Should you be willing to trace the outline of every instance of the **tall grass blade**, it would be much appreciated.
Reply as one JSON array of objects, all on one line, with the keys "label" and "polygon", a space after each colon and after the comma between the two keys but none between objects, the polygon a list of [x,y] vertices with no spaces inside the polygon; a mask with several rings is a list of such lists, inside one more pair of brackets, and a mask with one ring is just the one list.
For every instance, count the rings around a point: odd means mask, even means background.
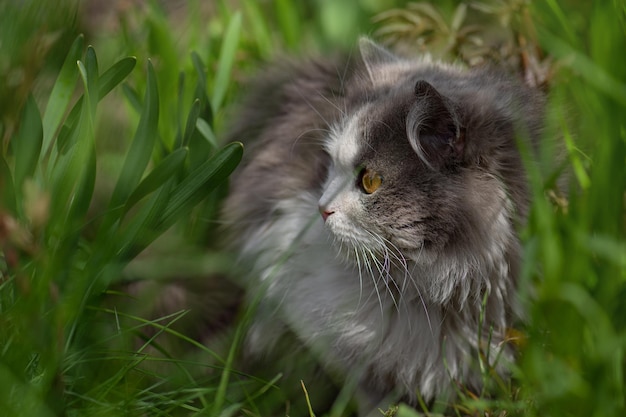
[{"label": "tall grass blade", "polygon": [[89,48],[86,55],[86,62],[78,61],[78,67],[85,89],[84,98],[81,103],[80,116],[77,125],[67,128],[67,135],[63,148],[50,168],[52,185],[51,193],[54,197],[51,208],[51,222],[48,226],[53,228],[54,233],[62,235],[75,232],[72,216],[82,216],[88,207],[92,195],[95,177],[95,160],[94,127],[95,109],[97,98],[92,98],[92,93],[97,94],[98,73],[97,62],[93,49]]},{"label": "tall grass blade", "polygon": [[134,88],[125,83],[126,84],[122,84],[122,89],[124,94],[131,106],[136,112],[141,114],[142,110],[142,103],[138,93]]},{"label": "tall grass blade", "polygon": [[219,151],[210,159],[189,174],[179,185],[174,191],[158,222],[158,229],[164,230],[171,226],[181,215],[194,206],[207,196],[211,191],[225,180],[234,170],[240,161],[243,153],[243,147],[241,143],[236,142],[227,145]]},{"label": "tall grass blade", "polygon": [[78,79],[78,74],[76,71],[76,63],[82,56],[84,45],[84,35],[79,35],[71,46],[64,63],[55,83],[46,107],[43,118],[43,126],[44,132],[41,158],[48,154],[50,150],[52,140],[61,122],[63,116],[70,101]]},{"label": "tall grass blade", "polygon": [[201,118],[199,118],[196,123],[196,129],[202,136],[210,145],[212,149],[218,149],[218,144],[217,139],[211,127],[208,122]]},{"label": "tall grass blade", "polygon": [[124,213],[126,213],[138,202],[152,192],[156,190],[163,185],[166,181],[170,179],[180,172],[184,166],[185,160],[189,151],[185,148],[179,148],[164,158],[139,184],[128,198],[124,207]]},{"label": "tall grass blade", "polygon": [[26,178],[33,176],[37,167],[43,141],[43,125],[37,105],[32,95],[29,95],[28,99],[24,107],[19,130],[17,134],[11,141],[11,145],[15,156],[14,183],[16,191],[21,195],[23,183]]},{"label": "tall grass blade", "polygon": [[299,18],[296,3],[289,0],[277,0],[275,4],[279,27],[287,45],[291,49],[295,49],[299,43],[300,37],[300,31],[298,26]]},{"label": "tall grass blade", "polygon": [[90,46],[85,53],[85,64],[84,68],[79,60],[79,67],[85,90],[83,106],[76,136],[77,142],[75,147],[76,151],[74,157],[81,165],[78,169],[77,187],[71,202],[69,217],[77,220],[83,217],[89,207],[94,190],[96,170],[95,149],[95,114],[98,101],[98,65],[94,49]]},{"label": "tall grass blade", "polygon": [[201,109],[201,103],[199,99],[196,99],[193,103],[187,118],[184,134],[182,138],[182,146],[188,146],[190,142],[191,137],[196,129],[196,125]]},{"label": "tall grass blade", "polygon": [[232,17],[227,27],[221,47],[218,62],[217,72],[215,78],[211,103],[212,111],[215,112],[220,109],[228,88],[230,76],[234,62],[241,32],[242,17],[240,12],[236,12]]},{"label": "tall grass blade", "polygon": [[150,160],[157,135],[157,129],[159,114],[159,98],[156,78],[152,63],[148,60],[147,81],[146,90],[144,100],[144,106],[140,118],[139,124],[124,163],[110,201],[109,208],[115,208],[124,204],[134,189],[138,184]]},{"label": "tall grass blade", "polygon": [[267,58],[271,55],[272,47],[272,37],[270,28],[268,24],[268,20],[264,15],[258,2],[254,0],[245,0],[244,5],[245,11],[251,26],[251,29],[254,35],[255,43],[259,52],[259,55],[263,58]]},{"label": "tall grass blade", "polygon": [[200,113],[200,117],[207,121],[211,125],[213,125],[213,111],[207,95],[207,85],[205,65],[200,57],[196,52],[192,52],[191,56],[195,71],[198,78],[196,88],[194,93],[194,97],[200,100],[201,109]]},{"label": "tall grass blade", "polygon": [[136,57],[126,57],[117,62],[103,73],[99,78],[98,98],[101,99],[106,96],[109,92],[123,81],[133,70],[136,64]]},{"label": "tall grass blade", "polygon": [[17,203],[14,184],[11,171],[3,156],[0,153],[0,206],[3,210],[7,210],[17,216]]},{"label": "tall grass blade", "polygon": [[5,389],[0,391],[0,404],[2,407],[2,414],[6,416],[15,416],[32,417],[30,416],[51,417],[56,415],[46,404],[44,399],[39,390],[33,389],[33,385],[20,379],[9,369],[0,362],[0,380]]}]

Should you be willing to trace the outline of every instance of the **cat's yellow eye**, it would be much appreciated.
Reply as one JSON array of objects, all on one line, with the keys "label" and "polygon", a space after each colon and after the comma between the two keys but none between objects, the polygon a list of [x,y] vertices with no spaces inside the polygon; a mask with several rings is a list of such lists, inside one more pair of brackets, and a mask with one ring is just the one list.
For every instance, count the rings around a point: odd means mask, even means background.
[{"label": "cat's yellow eye", "polygon": [[377,190],[381,186],[382,182],[382,176],[376,172],[372,170],[366,169],[364,168],[361,173],[361,186],[364,192],[368,194],[371,194]]}]

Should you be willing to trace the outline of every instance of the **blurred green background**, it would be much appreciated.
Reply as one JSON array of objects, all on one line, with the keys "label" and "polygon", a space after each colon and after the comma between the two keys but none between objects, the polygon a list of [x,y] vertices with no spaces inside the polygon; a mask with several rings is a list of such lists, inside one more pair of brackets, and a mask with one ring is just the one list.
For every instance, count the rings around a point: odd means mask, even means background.
[{"label": "blurred green background", "polygon": [[[626,63],[626,4],[621,0],[594,2],[579,0],[506,0],[411,2],[397,0],[221,1],[69,1],[1,0],[0,11],[0,415],[48,416],[55,415],[261,415],[277,394],[272,382],[240,377],[235,360],[242,332],[236,307],[238,291],[224,282],[233,269],[230,256],[219,249],[218,207],[227,190],[227,178],[241,158],[241,146],[219,141],[244,83],[266,62],[285,55],[307,56],[339,50],[353,51],[359,35],[366,34],[405,54],[425,53],[465,65],[499,64],[549,94],[545,139],[538,162],[526,161],[534,197],[529,223],[521,228],[525,251],[520,293],[528,315],[519,327],[520,357],[512,381],[494,383],[490,395],[462,395],[456,404],[436,404],[435,411],[464,415],[599,416],[626,415],[626,210]],[[181,287],[215,295],[210,302],[179,293]],[[214,329],[217,336],[206,341],[197,335],[198,322]],[[349,414],[350,405],[333,407],[334,416]],[[414,410],[389,410],[387,415],[413,416]],[[167,309],[167,299],[181,297],[180,307]],[[569,178],[560,192],[556,179]]]}]

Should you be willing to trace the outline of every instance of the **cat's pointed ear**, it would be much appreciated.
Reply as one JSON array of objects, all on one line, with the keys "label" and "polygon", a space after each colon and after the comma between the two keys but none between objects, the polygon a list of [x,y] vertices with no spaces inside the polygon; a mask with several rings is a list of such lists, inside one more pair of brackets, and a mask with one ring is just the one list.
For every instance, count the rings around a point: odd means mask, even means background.
[{"label": "cat's pointed ear", "polygon": [[361,37],[359,40],[359,48],[361,56],[369,75],[372,80],[376,78],[375,76],[376,68],[384,64],[387,64],[399,61],[401,59],[383,47],[366,37]]},{"label": "cat's pointed ear", "polygon": [[423,162],[433,170],[438,170],[445,166],[449,166],[460,161],[462,157],[465,144],[465,130],[461,125],[453,104],[443,96],[431,85],[431,84],[421,79],[414,86],[415,102],[407,116],[407,136],[412,147]]}]

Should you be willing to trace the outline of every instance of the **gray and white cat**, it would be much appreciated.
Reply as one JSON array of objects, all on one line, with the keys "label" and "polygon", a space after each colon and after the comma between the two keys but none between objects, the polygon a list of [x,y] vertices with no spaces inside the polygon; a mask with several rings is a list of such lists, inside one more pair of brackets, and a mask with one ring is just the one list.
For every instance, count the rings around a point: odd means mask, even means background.
[{"label": "gray and white cat", "polygon": [[251,303],[260,303],[245,343],[247,354],[260,358],[276,349],[284,336],[290,332],[319,359],[327,371],[346,380],[358,380],[359,390],[374,404],[392,393],[414,405],[419,395],[426,401],[453,391],[455,383],[478,389],[482,377],[474,363],[480,350],[490,358],[511,358],[503,340],[514,315],[516,279],[520,261],[520,247],[515,226],[524,220],[528,207],[528,190],[516,139],[537,143],[540,132],[543,95],[502,74],[488,69],[465,69],[421,59],[401,59],[367,39],[360,40],[360,57],[283,64],[253,84],[230,133],[230,139],[246,141],[247,151],[223,211],[233,243],[247,269],[245,283]]}]

